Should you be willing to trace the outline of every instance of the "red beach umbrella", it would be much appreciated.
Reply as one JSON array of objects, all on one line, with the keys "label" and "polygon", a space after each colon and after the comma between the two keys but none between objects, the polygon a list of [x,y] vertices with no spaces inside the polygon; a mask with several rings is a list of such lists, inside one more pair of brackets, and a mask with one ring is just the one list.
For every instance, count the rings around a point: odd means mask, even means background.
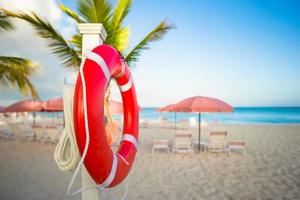
[{"label": "red beach umbrella", "polygon": [[37,112],[42,110],[43,101],[35,100],[21,100],[23,101],[19,101],[5,108],[3,112]]},{"label": "red beach umbrella", "polygon": [[44,102],[43,107],[42,106],[43,111],[50,112],[62,112],[64,110],[63,107],[63,98],[52,98],[54,99],[50,99]]},{"label": "red beach umbrella", "polygon": [[2,113],[4,111],[5,107],[0,105],[0,113]]},{"label": "red beach umbrella", "polygon": [[174,112],[174,117],[175,124],[174,125],[175,131],[177,128],[177,113],[173,111],[175,110],[174,109],[175,104],[172,104],[165,106],[157,109],[156,111],[158,112]]},{"label": "red beach umbrella", "polygon": [[233,112],[233,107],[221,100],[214,98],[202,96],[194,96],[196,97],[191,97],[183,100],[177,103],[172,105],[169,112],[187,112],[198,113],[199,131],[199,151],[200,149],[201,129],[201,113],[203,112],[207,113],[216,112]]},{"label": "red beach umbrella", "polygon": [[173,110],[174,104],[171,104],[166,106],[156,109],[158,110],[155,111],[160,112],[173,112]]},{"label": "red beach umbrella", "polygon": [[183,100],[178,103],[173,107],[174,111],[179,112],[194,112],[198,113],[203,112],[232,112],[233,110],[233,108],[228,104],[218,99],[209,97],[200,96],[196,96],[194,97],[188,98]]},{"label": "red beach umbrella", "polygon": [[35,100],[21,100],[23,101],[19,101],[5,108],[3,112],[33,112],[33,124],[35,124],[35,112],[37,112],[42,111],[42,107],[44,102],[43,101]]},{"label": "red beach umbrella", "polygon": [[[63,111],[63,98],[55,98],[53,99],[49,99],[49,100],[44,102],[43,107],[42,106],[43,111],[54,112],[58,112]],[[114,100],[110,100],[109,103],[109,108],[111,113],[116,114],[122,114],[123,112],[123,104],[120,102]]]}]

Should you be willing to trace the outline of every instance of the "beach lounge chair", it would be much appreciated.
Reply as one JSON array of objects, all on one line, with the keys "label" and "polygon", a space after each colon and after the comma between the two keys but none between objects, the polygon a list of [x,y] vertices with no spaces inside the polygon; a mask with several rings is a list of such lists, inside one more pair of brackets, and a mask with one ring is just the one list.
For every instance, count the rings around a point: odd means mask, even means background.
[{"label": "beach lounge chair", "polygon": [[189,120],[189,126],[192,127],[197,127],[198,126],[198,122],[195,117],[190,117]]},{"label": "beach lounge chair", "polygon": [[36,140],[34,141],[43,142],[47,141],[47,135],[45,130],[43,126],[41,125],[32,125],[32,127],[34,131],[35,135],[34,139]]},{"label": "beach lounge chair", "polygon": [[58,127],[56,126],[45,126],[46,136],[47,137],[46,140],[47,141],[54,143],[58,143],[60,136],[60,131]]},{"label": "beach lounge chair", "polygon": [[210,135],[210,143],[208,145],[208,151],[217,153],[218,152],[222,152],[226,153],[228,149],[227,148],[227,144],[226,140],[227,132],[225,131],[220,131],[216,132],[211,132]]},{"label": "beach lounge chair", "polygon": [[1,138],[10,139],[15,139],[15,135],[14,134],[6,123],[2,123],[1,125],[0,123],[0,136]]},{"label": "beach lounge chair", "polygon": [[31,126],[31,125],[24,123],[26,124],[20,124],[21,130],[22,130],[20,135],[21,137],[22,138],[30,140],[33,140],[34,136],[34,131]]},{"label": "beach lounge chair", "polygon": [[153,144],[152,153],[156,152],[154,151],[160,149],[164,150],[167,150],[168,154],[169,152],[169,140],[167,139],[155,139],[153,140]]},{"label": "beach lounge chair", "polygon": [[192,135],[187,133],[177,133],[174,138],[173,148],[173,152],[184,153],[192,153],[193,151]]},{"label": "beach lounge chair", "polygon": [[177,128],[183,130],[188,130],[190,127],[190,122],[186,119],[183,119],[179,120],[179,121],[177,125]]},{"label": "beach lounge chair", "polygon": [[147,128],[149,124],[149,122],[150,121],[144,119],[140,120],[140,127],[143,128]]},{"label": "beach lounge chair", "polygon": [[33,140],[34,136],[34,132],[32,128],[28,124],[12,123],[8,123],[9,128],[12,130],[16,137],[22,139]]},{"label": "beach lounge chair", "polygon": [[239,151],[243,153],[244,155],[245,151],[245,142],[241,140],[236,140],[228,142],[228,153],[230,153],[232,151]]},{"label": "beach lounge chair", "polygon": [[169,119],[164,117],[160,117],[159,120],[162,127],[165,128],[171,129],[175,126],[174,125]]}]

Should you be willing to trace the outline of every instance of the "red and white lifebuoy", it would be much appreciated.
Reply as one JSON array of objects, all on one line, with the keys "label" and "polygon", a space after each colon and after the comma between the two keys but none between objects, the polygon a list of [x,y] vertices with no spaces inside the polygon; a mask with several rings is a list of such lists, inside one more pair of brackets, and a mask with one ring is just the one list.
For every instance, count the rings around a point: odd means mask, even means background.
[{"label": "red and white lifebuoy", "polygon": [[[120,183],[128,174],[134,161],[137,150],[138,128],[138,105],[137,103],[135,89],[129,68],[117,50],[108,45],[101,45],[85,53],[77,80],[75,89],[74,102],[74,126],[76,135],[76,139],[79,151],[84,160],[84,164],[87,170],[96,183],[102,188],[112,187]],[[104,104],[105,92],[111,78],[114,78],[119,86],[123,101],[124,123],[122,139],[117,153],[114,153],[107,142],[105,131]]]}]

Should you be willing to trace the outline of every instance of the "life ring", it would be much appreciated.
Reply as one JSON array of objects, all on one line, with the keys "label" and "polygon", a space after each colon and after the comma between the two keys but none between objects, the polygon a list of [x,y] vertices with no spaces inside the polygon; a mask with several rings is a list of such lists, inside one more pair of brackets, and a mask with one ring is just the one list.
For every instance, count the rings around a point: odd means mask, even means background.
[{"label": "life ring", "polygon": [[[83,159],[84,164],[87,170],[93,179],[100,187],[109,188],[121,183],[127,176],[133,164],[137,150],[138,130],[138,107],[135,90],[130,71],[126,63],[122,58],[118,51],[109,45],[101,45],[91,50],[86,52],[81,65],[75,88],[74,101],[74,124],[76,139],[79,151]],[[105,132],[104,105],[105,92],[111,78],[115,79],[119,87],[123,102],[124,118],[122,139],[118,151],[114,153],[108,143]]]}]

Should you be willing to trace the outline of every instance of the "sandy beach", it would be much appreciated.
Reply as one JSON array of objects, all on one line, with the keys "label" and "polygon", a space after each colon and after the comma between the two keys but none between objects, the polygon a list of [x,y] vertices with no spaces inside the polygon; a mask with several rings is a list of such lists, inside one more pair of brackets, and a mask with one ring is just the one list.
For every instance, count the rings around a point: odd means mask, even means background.
[{"label": "sandy beach", "polygon": [[[300,0],[282,1],[264,1],[260,0],[242,1],[176,1],[172,0],[158,1],[110,0],[0,0],[0,200],[220,200],[300,200],[300,7]],[[93,188],[88,194],[79,192]]]},{"label": "sandy beach", "polygon": [[[228,140],[241,139],[246,142],[246,154],[232,153],[228,156],[222,153],[217,154],[211,153],[198,153],[195,147],[194,154],[169,154],[163,151],[152,153],[153,139],[170,139],[170,148],[175,130],[162,128],[156,125],[141,129],[141,145],[137,159],[128,179],[129,189],[127,199],[173,200],[178,199],[194,200],[199,199],[300,199],[300,125],[221,125],[214,124],[213,130],[228,130]],[[0,139],[0,146],[0,199],[22,199],[26,200],[43,199],[80,199],[80,195],[70,198],[65,195],[72,172],[63,173],[57,168],[53,159],[53,152],[56,145],[29,141],[10,140]],[[124,182],[119,186],[111,190],[117,198],[122,196],[126,183]],[[207,140],[207,132],[203,129],[202,139]],[[193,129],[193,137],[197,139],[197,129]],[[80,187],[78,178],[76,187]]]}]

